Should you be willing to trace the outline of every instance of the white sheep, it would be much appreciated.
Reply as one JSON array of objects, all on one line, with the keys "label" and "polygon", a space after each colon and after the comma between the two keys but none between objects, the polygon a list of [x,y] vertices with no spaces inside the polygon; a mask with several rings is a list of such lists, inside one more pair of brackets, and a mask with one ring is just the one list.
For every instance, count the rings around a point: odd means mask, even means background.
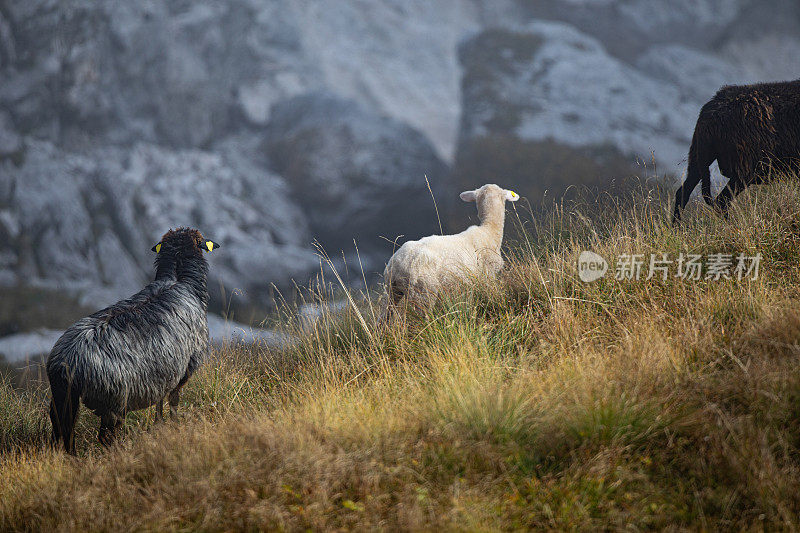
[{"label": "white sheep", "polygon": [[494,276],[502,269],[503,263],[501,253],[505,216],[505,201],[517,201],[520,197],[516,193],[493,184],[487,184],[478,189],[462,192],[459,197],[466,202],[476,202],[480,224],[471,226],[459,234],[451,235],[436,235],[405,243],[390,257],[384,272],[388,296],[387,319],[392,310],[404,297],[417,303],[437,293],[445,286],[474,277]]}]

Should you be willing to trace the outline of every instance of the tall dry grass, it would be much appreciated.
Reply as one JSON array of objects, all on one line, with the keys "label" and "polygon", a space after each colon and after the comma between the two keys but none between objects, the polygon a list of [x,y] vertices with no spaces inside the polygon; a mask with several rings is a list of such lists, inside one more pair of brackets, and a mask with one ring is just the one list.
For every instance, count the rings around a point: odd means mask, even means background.
[{"label": "tall dry grass", "polygon": [[[351,294],[346,311],[329,311],[301,330],[291,312],[279,320],[299,341],[284,348],[225,346],[186,387],[179,422],[153,426],[151,411],[130,414],[122,442],[107,451],[94,444],[97,420],[84,411],[78,429],[78,459],[47,449],[46,391],[19,392],[0,386],[0,530],[171,529],[413,529],[483,530],[498,529],[798,529],[800,510],[800,276],[800,186],[788,178],[767,187],[752,188],[736,202],[728,220],[700,208],[692,211],[680,229],[668,227],[668,204],[658,190],[645,190],[623,203],[603,200],[555,206],[547,216],[511,215],[524,230],[511,249],[507,267],[498,281],[478,280],[439,299],[430,309],[409,311],[385,329],[374,325],[379,305],[374,294]],[[584,248],[611,260],[624,253],[762,253],[761,274],[757,280],[701,280],[579,281],[574,264]],[[322,288],[313,297],[323,302],[330,296]]]}]

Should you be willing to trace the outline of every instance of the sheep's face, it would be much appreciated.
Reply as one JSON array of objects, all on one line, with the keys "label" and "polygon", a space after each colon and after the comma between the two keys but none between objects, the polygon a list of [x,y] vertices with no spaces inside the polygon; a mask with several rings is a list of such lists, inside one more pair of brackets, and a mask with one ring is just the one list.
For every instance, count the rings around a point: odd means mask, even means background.
[{"label": "sheep's face", "polygon": [[460,198],[466,202],[476,202],[478,210],[479,217],[481,221],[485,220],[489,213],[504,211],[504,202],[509,201],[515,202],[520,198],[518,194],[513,191],[502,188],[494,184],[486,184],[478,189],[470,191],[465,191],[460,194]]},{"label": "sheep's face", "polygon": [[169,231],[162,237],[161,241],[151,249],[158,254],[167,254],[179,256],[188,256],[199,255],[203,252],[210,252],[220,246],[211,240],[205,239],[198,230],[189,228],[177,228],[179,229]]}]

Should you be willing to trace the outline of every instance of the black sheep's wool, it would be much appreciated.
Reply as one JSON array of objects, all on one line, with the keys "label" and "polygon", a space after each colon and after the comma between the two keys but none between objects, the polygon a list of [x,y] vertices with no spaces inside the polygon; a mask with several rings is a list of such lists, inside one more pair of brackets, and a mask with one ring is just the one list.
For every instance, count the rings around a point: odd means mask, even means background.
[{"label": "black sheep's wool", "polygon": [[177,403],[178,391],[200,365],[208,352],[209,338],[207,319],[207,279],[208,265],[202,253],[206,242],[197,230],[182,228],[164,234],[155,262],[156,278],[135,295],[80,320],[67,329],[54,346],[47,360],[47,371],[53,397],[51,408],[54,441],[63,440],[66,450],[74,453],[74,425],[80,401],[101,418],[100,440],[107,443],[128,411],[142,409],[162,402],[170,394],[170,404]]},{"label": "black sheep's wool", "polygon": [[[726,86],[720,89],[714,97],[702,107],[696,125],[689,153],[686,182],[676,191],[673,224],[680,220],[682,211],[696,185],[701,182],[704,201],[724,212],[732,199],[749,185],[765,182],[773,168],[789,172],[800,170],[800,80],[786,82],[768,83],[740,86]],[[716,199],[712,199],[709,166],[716,159],[721,173],[730,180]]]}]

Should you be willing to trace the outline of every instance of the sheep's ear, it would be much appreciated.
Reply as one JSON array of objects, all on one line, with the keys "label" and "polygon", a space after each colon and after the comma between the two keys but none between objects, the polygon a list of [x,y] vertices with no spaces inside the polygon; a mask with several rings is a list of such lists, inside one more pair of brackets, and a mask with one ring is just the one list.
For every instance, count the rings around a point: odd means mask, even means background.
[{"label": "sheep's ear", "polygon": [[210,252],[217,248],[221,247],[220,246],[219,244],[215,242],[210,240],[206,240],[204,244],[205,247],[208,252]]},{"label": "sheep's ear", "polygon": [[514,202],[518,200],[519,200],[520,196],[515,192],[510,190],[505,190],[505,200]]},{"label": "sheep's ear", "polygon": [[461,193],[460,194],[460,198],[465,202],[472,202],[476,201],[477,196],[476,194],[477,190],[472,190],[470,191],[465,191]]},{"label": "sheep's ear", "polygon": [[161,247],[162,243],[160,242],[159,242],[151,248],[151,251],[158,253],[160,252]]}]

